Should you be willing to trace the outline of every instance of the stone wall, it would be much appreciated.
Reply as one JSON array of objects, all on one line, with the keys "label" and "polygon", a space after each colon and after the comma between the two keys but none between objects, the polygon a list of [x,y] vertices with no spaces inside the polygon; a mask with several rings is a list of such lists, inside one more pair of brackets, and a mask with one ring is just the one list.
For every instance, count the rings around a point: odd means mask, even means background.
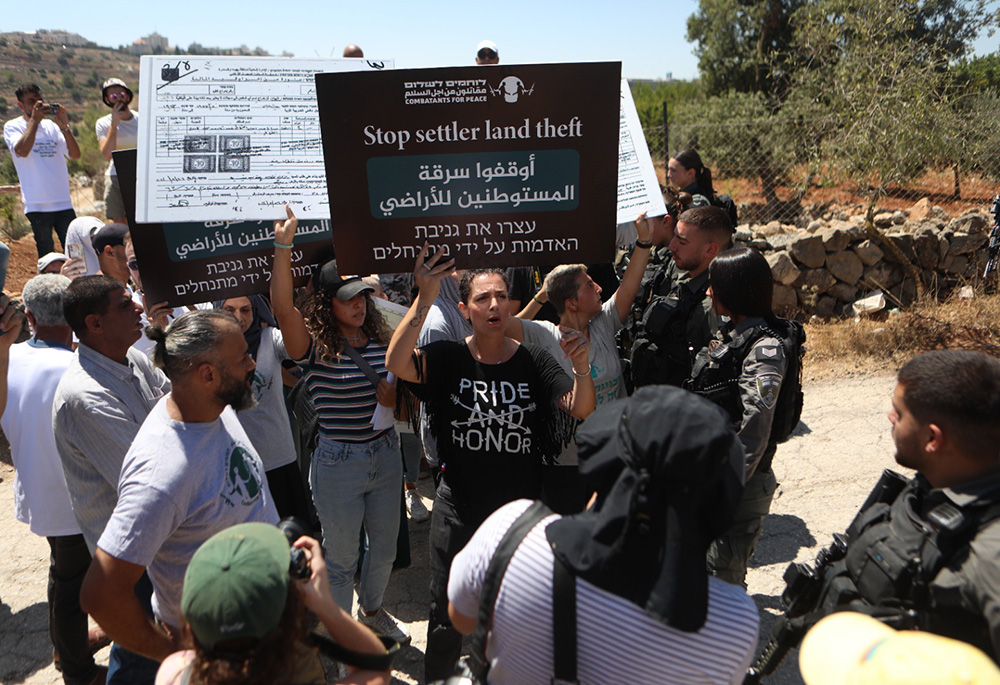
[{"label": "stone wall", "polygon": [[[774,307],[779,314],[829,317],[851,313],[851,303],[875,290],[881,290],[905,304],[912,302],[916,293],[915,283],[887,248],[870,238],[865,230],[863,213],[850,214],[842,210],[831,210],[803,226],[785,225],[774,222],[761,226],[739,226],[736,233],[736,246],[749,246],[760,250],[768,260],[775,278]],[[957,286],[978,282],[986,262],[987,244],[993,221],[985,210],[972,210],[954,218],[925,198],[906,210],[877,213],[875,223],[886,238],[896,244],[921,272],[927,291],[944,297]]]}]

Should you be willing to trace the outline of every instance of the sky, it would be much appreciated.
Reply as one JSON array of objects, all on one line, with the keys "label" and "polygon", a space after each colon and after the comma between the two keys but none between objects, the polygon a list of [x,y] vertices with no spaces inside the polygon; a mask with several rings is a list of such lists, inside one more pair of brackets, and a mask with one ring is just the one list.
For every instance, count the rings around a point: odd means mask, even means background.
[{"label": "sky", "polygon": [[[686,19],[697,10],[697,0],[515,0],[497,2],[393,0],[354,2],[306,0],[174,0],[170,3],[102,1],[99,7],[76,0],[46,0],[33,11],[21,2],[18,10],[6,12],[0,31],[29,31],[41,28],[73,31],[102,46],[119,47],[154,31],[169,38],[170,45],[185,48],[194,41],[210,47],[260,47],[277,56],[286,51],[302,58],[340,57],[346,44],[359,44],[368,58],[394,59],[396,69],[473,64],[476,45],[485,38],[497,43],[502,64],[589,61],[621,61],[623,77],[695,79],[698,74],[694,46],[686,41]],[[981,36],[974,49],[979,54],[995,52],[1000,38]]]},{"label": "sky", "polygon": [[6,11],[0,31],[29,31],[41,28],[73,31],[102,46],[119,47],[154,31],[169,38],[170,44],[185,47],[194,42],[213,47],[259,46],[278,56],[285,50],[301,58],[341,57],[344,46],[354,42],[362,47],[367,58],[394,58],[396,69],[474,64],[476,45],[485,38],[496,42],[503,63],[534,63],[580,61],[622,61],[624,76],[631,78],[665,78],[670,71],[675,79],[697,77],[697,62],[685,38],[687,17],[697,8],[697,0],[642,1],[636,0],[501,0],[497,2],[394,0],[363,2],[288,0],[174,0],[166,4],[153,2],[102,2],[99,7],[78,1],[48,0],[33,10],[23,3],[14,12]]}]

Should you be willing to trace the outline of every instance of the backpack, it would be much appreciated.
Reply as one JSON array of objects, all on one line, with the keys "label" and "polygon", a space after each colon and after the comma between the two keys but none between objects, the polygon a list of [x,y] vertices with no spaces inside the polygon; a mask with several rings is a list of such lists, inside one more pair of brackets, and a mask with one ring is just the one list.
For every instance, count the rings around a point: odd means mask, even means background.
[{"label": "backpack", "polygon": [[780,341],[786,356],[786,368],[776,405],[769,439],[776,444],[786,442],[800,421],[804,399],[802,387],[802,361],[806,352],[806,336],[802,323],[777,317],[774,327],[769,323],[768,328]]},{"label": "backpack", "polygon": [[730,195],[722,193],[718,193],[708,198],[712,206],[720,207],[725,210],[731,221],[734,232],[738,222],[738,210],[736,204]]}]

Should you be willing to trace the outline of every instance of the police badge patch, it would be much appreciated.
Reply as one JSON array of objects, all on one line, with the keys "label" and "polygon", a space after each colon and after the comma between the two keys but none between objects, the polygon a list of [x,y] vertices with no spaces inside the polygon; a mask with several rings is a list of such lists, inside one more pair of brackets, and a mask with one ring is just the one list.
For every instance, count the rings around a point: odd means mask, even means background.
[{"label": "police badge patch", "polygon": [[757,376],[755,380],[755,386],[759,397],[764,406],[769,409],[773,408],[777,400],[780,388],[782,378],[780,374],[774,373],[765,373]]}]

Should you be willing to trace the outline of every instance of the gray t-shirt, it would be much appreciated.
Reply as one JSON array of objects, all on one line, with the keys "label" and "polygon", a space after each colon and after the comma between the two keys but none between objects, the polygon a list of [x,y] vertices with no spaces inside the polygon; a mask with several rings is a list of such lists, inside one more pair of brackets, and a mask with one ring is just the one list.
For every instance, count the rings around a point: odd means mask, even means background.
[{"label": "gray t-shirt", "polygon": [[[589,352],[590,368],[595,387],[597,406],[626,397],[627,393],[614,335],[622,326],[615,303],[616,296],[612,296],[602,307],[601,311],[589,321],[591,346]],[[561,333],[557,325],[547,321],[522,320],[525,342],[535,344],[545,349],[561,366],[567,374],[573,375],[572,360],[565,355],[560,345]],[[579,463],[575,441],[565,447],[558,460],[559,465],[571,465]]]},{"label": "gray t-shirt", "polygon": [[122,466],[117,505],[98,543],[99,548],[117,559],[146,567],[154,589],[153,610],[157,617],[175,628],[182,624],[180,605],[184,573],[191,558],[200,545],[216,533],[239,523],[259,521],[277,524],[278,516],[267,485],[262,464],[231,407],[226,407],[219,418],[209,423],[186,423],[172,420],[167,413],[167,396],[155,406],[139,430]]},{"label": "gray t-shirt", "polygon": [[[616,346],[615,335],[622,326],[615,303],[615,295],[602,305],[602,309],[589,323],[591,345],[589,352],[590,368],[596,391],[596,406],[627,397],[621,365]],[[560,345],[561,334],[558,325],[545,321],[523,320],[524,341],[541,346],[554,357],[568,374],[573,375],[572,360],[564,354]]]},{"label": "gray t-shirt", "polygon": [[267,327],[262,330],[253,382],[253,389],[257,404],[255,408],[237,413],[237,417],[251,440],[264,466],[265,471],[270,471],[296,461],[296,452],[288,416],[285,406],[281,373],[281,361],[288,358],[281,333],[277,328]]}]

